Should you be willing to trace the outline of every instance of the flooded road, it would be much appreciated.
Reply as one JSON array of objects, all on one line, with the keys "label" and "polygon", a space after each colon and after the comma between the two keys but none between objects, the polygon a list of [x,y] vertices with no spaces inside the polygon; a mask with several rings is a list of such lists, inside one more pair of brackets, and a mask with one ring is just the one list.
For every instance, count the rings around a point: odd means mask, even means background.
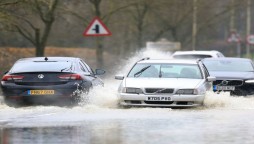
[{"label": "flooded road", "polygon": [[254,142],[253,135],[254,126],[253,117],[254,109],[248,108],[243,108],[217,107],[189,109],[150,108],[133,108],[129,109],[105,108],[94,106],[88,106],[71,108],[49,107],[37,106],[39,107],[30,107],[19,109],[3,108],[0,113],[0,134],[2,144],[11,143],[19,144],[22,143],[30,144],[41,143],[71,143],[76,144],[85,143],[89,144],[100,143],[110,143],[117,144],[121,143],[125,144],[138,142],[142,144],[153,143],[159,143],[163,144],[174,143],[191,143],[195,144],[212,143],[231,143],[235,144],[242,143],[250,144]]},{"label": "flooded road", "polygon": [[[152,108],[138,108],[122,109],[117,107],[117,98],[116,93],[119,81],[114,80],[113,76],[105,78],[105,87],[94,88],[88,96],[84,96],[79,106],[73,107],[41,106],[31,106],[19,108],[8,107],[3,103],[0,104],[0,143],[3,144],[67,144],[123,144],[135,143],[144,144],[152,144],[156,143],[161,144],[177,143],[196,144],[207,144],[211,143],[222,144],[254,144],[254,97],[232,97],[227,93],[223,93],[217,94],[213,93],[209,93],[206,98],[203,107],[188,109]],[[130,67],[138,58],[151,55],[159,57],[166,57],[164,53],[153,51],[146,51],[136,55],[126,61],[131,65],[120,66],[115,74],[127,71]]]}]

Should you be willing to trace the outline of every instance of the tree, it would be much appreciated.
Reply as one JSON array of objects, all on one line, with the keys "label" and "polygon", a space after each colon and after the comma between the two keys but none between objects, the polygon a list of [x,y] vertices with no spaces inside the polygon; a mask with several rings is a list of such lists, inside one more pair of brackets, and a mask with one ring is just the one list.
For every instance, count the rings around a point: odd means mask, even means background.
[{"label": "tree", "polygon": [[12,31],[16,31],[35,46],[36,50],[36,56],[44,56],[44,53],[45,49],[52,26],[55,20],[57,5],[59,4],[59,0],[25,0],[20,9],[16,11],[11,10],[10,9],[12,18],[10,21],[11,29]]},{"label": "tree", "polygon": [[132,11],[131,11],[133,19],[134,19],[134,25],[136,26],[137,32],[137,44],[138,48],[142,48],[143,46],[142,44],[143,40],[143,36],[145,24],[146,24],[145,21],[146,16],[147,16],[151,1],[146,1],[144,0],[137,3],[133,6],[134,10]]},{"label": "tree", "polygon": [[[184,41],[184,37],[188,37],[190,36],[185,34],[187,33],[182,34],[181,32],[186,30],[182,30],[183,27],[187,27],[191,24],[190,21],[192,9],[191,6],[191,1],[179,0],[171,0],[169,1],[165,1],[158,3],[157,8],[162,7],[162,9],[158,11],[157,12],[154,8],[153,10],[153,14],[155,17],[155,21],[158,21],[158,25],[161,27],[158,32],[156,32],[154,37],[153,40],[157,40],[169,32],[171,35],[172,42],[173,41],[179,41],[183,42]],[[168,9],[165,8],[168,7]]]},{"label": "tree", "polygon": [[9,7],[14,6],[23,2],[25,1],[21,0],[7,0],[9,1],[5,0],[1,0],[0,3],[0,21],[3,23],[0,23],[1,28],[4,28],[6,26],[5,23],[5,22],[9,23],[7,22],[11,19],[7,18],[11,16],[11,14],[8,10]]}]

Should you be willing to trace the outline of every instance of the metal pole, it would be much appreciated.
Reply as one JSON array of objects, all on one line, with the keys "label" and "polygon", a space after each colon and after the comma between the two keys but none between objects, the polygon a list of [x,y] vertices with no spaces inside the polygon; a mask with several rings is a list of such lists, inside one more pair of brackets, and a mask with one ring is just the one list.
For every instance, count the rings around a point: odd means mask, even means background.
[{"label": "metal pole", "polygon": [[233,0],[231,0],[231,4],[230,17],[230,30],[231,32],[235,31],[235,1]]},{"label": "metal pole", "polygon": [[[246,28],[246,36],[248,37],[250,35],[251,27],[251,0],[247,0],[247,18],[246,25],[247,23]],[[250,58],[250,46],[248,42],[246,45],[246,54],[247,58]]]},{"label": "metal pole", "polygon": [[192,49],[195,50],[196,48],[196,41],[197,27],[197,0],[193,0],[193,20],[192,35]]},{"label": "metal pole", "polygon": [[[233,32],[235,32],[238,38],[239,38],[235,27],[235,0],[231,0],[230,11],[230,30],[231,34]],[[236,42],[236,44],[237,50],[236,48],[237,53],[237,57],[241,57],[241,42],[239,41],[240,42]]]},{"label": "metal pole", "polygon": [[237,57],[241,57],[241,42],[237,42]]}]

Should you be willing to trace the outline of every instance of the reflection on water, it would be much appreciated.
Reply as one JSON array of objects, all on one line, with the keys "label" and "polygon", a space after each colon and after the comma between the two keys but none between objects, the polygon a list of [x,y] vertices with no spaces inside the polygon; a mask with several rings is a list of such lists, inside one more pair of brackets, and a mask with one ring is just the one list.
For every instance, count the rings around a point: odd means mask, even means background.
[{"label": "reflection on water", "polygon": [[[175,110],[162,112],[160,108],[156,111],[161,111],[160,114],[155,114],[156,110],[149,109],[153,111],[151,116],[146,110],[136,110],[138,111],[131,110],[127,112],[126,117],[121,116],[113,116],[112,120],[110,118],[102,120],[84,120],[80,124],[76,125],[50,126],[18,128],[7,127],[5,128],[1,128],[1,144],[66,144],[113,144],[127,144],[131,143],[148,144],[156,144],[154,143],[162,144],[177,143],[200,144],[207,144],[211,143],[222,144],[240,144],[238,143],[250,144],[254,144],[254,134],[253,132],[254,128],[253,115],[250,115],[254,110],[226,110],[222,111],[218,109],[216,110]],[[139,116],[141,112],[145,113],[144,118]]]},{"label": "reflection on water", "polygon": [[[92,127],[88,125],[89,126],[79,126],[57,127],[43,127],[21,128],[4,128],[0,129],[1,131],[1,144],[81,144],[79,143],[86,144],[92,144],[97,143],[99,144],[104,143],[108,143],[112,144],[117,143],[121,143],[119,135],[120,133],[119,129],[117,129],[117,125],[113,127],[100,128],[99,124],[97,125]],[[110,133],[115,136],[114,137],[110,136]]]}]

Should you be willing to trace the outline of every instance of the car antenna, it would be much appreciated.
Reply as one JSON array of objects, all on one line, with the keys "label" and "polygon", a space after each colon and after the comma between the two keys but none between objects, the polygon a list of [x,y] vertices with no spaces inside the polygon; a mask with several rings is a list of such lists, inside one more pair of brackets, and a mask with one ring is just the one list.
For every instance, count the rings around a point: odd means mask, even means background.
[{"label": "car antenna", "polygon": [[46,57],[43,59],[46,61],[48,61],[48,58]]},{"label": "car antenna", "polygon": [[151,57],[146,57],[141,59],[137,62],[139,62],[145,60],[149,60],[150,58]]},{"label": "car antenna", "polygon": [[198,58],[196,62],[199,62],[203,59]]}]

